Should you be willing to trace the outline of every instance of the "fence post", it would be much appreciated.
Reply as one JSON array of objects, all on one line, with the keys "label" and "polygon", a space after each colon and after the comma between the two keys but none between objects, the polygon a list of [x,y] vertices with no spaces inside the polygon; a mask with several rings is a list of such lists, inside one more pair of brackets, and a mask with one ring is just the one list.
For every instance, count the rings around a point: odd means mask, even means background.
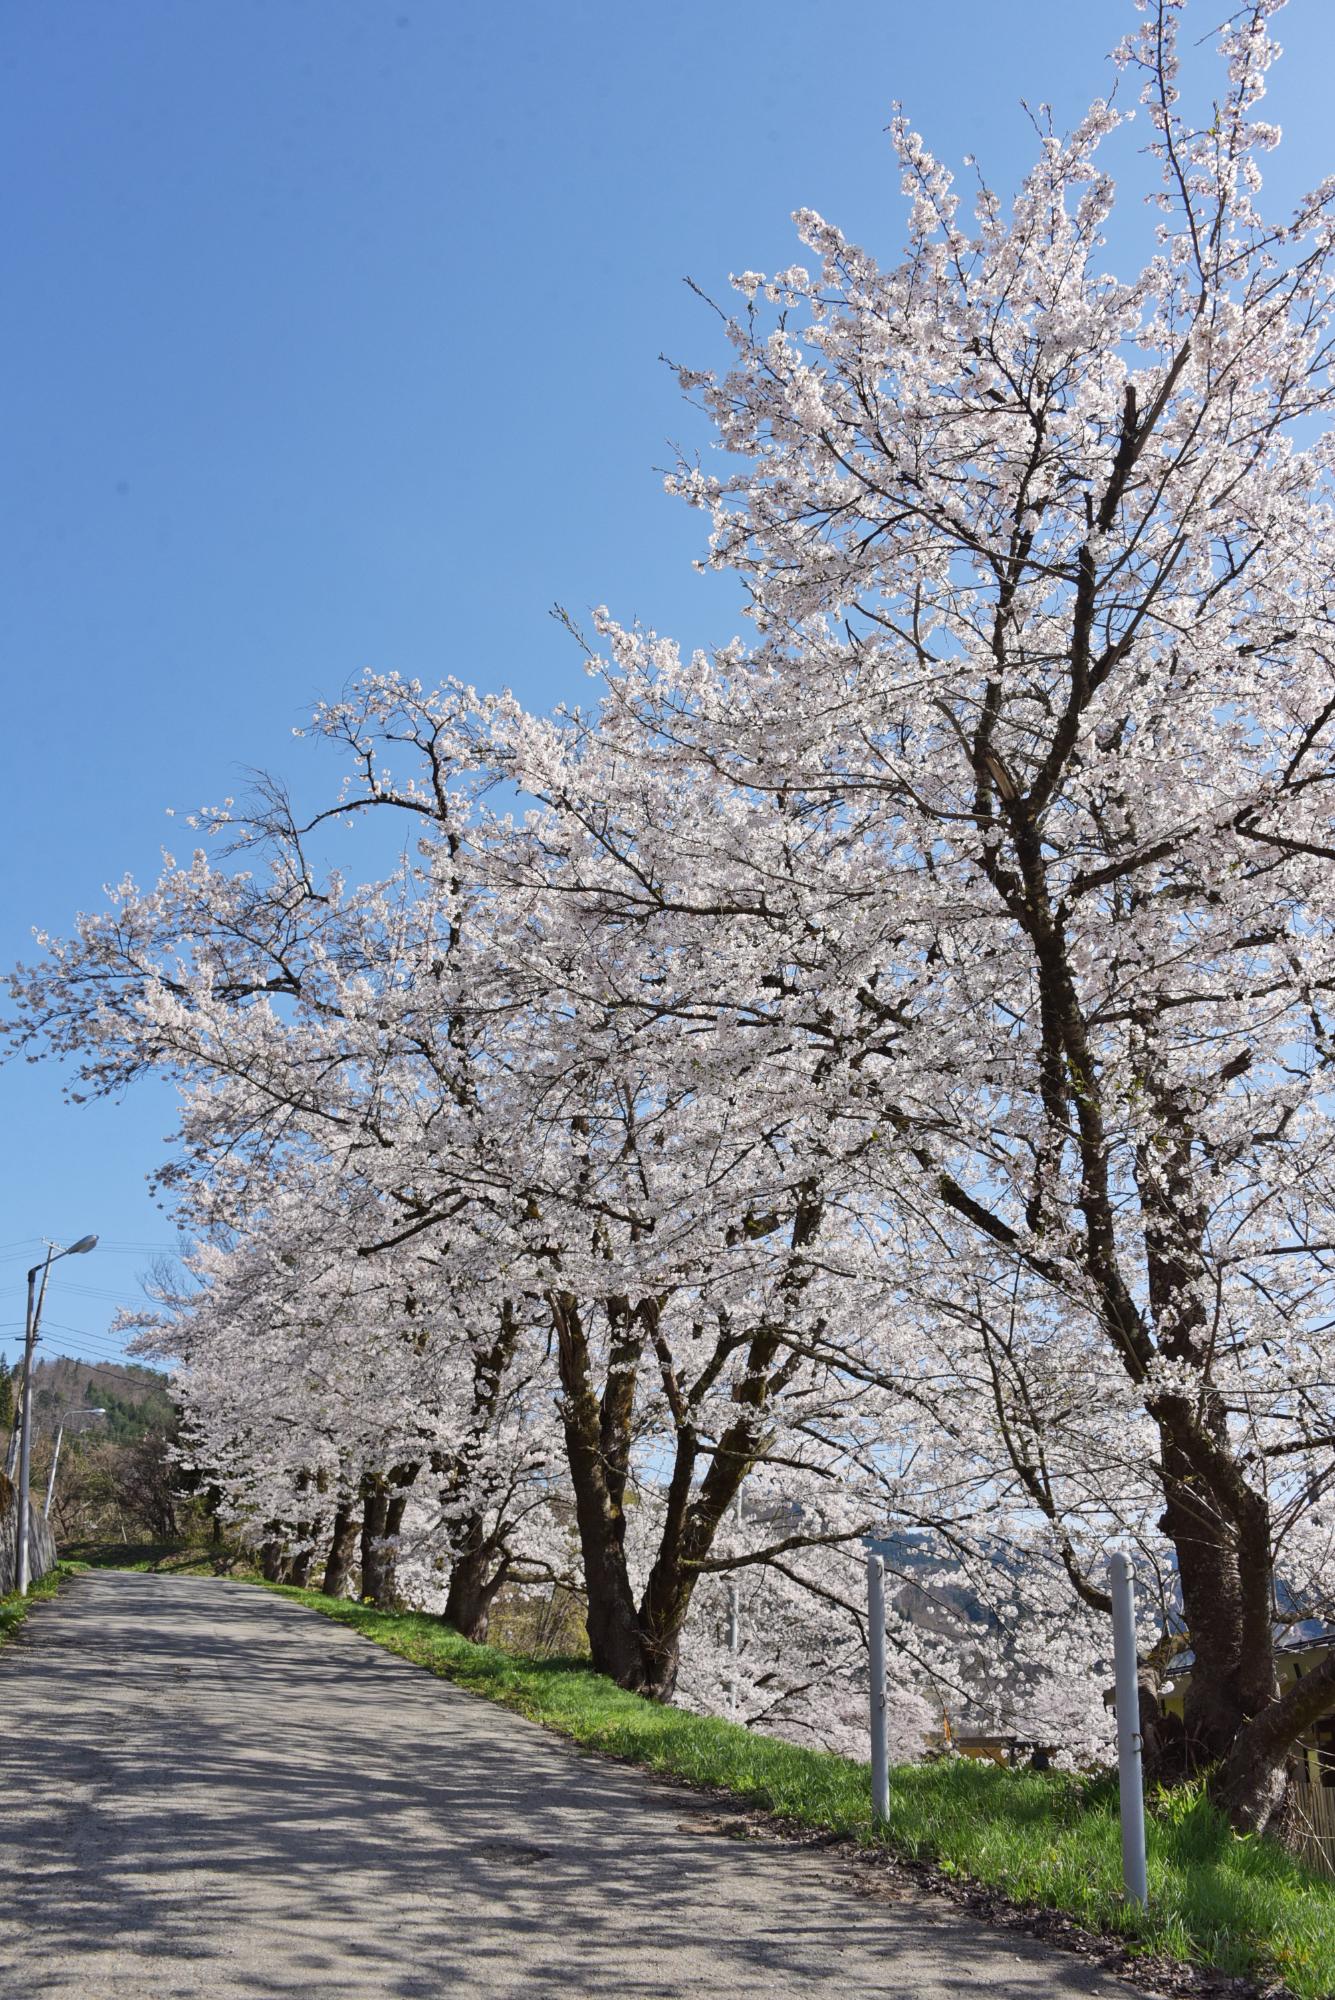
[{"label": "fence post", "polygon": [[869,1554],[867,1558],[871,1760],[871,1797],[873,1822],[884,1826],[889,1821],[889,1777],[884,1565],[880,1555]]},{"label": "fence post", "polygon": [[1108,1558],[1112,1604],[1115,1663],[1115,1688],[1121,1830],[1124,1885],[1128,1900],[1144,1907],[1148,1898],[1137,1651],[1132,1563],[1126,1552],[1113,1551]]}]

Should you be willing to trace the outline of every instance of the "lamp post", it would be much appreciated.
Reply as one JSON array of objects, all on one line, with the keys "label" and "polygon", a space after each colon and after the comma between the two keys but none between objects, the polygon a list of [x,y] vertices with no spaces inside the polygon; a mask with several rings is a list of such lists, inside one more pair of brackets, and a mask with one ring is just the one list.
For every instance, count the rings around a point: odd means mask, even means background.
[{"label": "lamp post", "polygon": [[95,1247],[98,1239],[95,1235],[86,1235],[63,1251],[50,1245],[45,1261],[29,1269],[28,1278],[19,1481],[17,1586],[20,1596],[27,1596],[31,1577],[30,1544],[30,1474],[32,1431],[32,1376],[34,1351],[48,1276],[52,1263],[67,1255],[87,1253]]},{"label": "lamp post", "polygon": [[96,1406],[85,1407],[76,1405],[60,1412],[58,1425],[49,1472],[43,1511],[49,1521],[58,1464],[66,1417],[85,1415],[94,1419],[104,1417],[106,1413],[104,1408]]}]

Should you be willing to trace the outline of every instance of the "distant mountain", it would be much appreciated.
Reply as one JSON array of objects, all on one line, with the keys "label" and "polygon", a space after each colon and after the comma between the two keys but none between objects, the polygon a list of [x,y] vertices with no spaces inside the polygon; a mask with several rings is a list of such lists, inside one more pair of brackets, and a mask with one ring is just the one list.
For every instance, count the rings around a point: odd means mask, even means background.
[{"label": "distant mountain", "polygon": [[[34,1435],[51,1434],[63,1420],[68,1436],[75,1431],[112,1443],[129,1443],[152,1431],[174,1430],[178,1412],[168,1390],[168,1377],[160,1371],[128,1361],[96,1363],[69,1357],[39,1359],[33,1372]],[[96,1408],[105,1413],[95,1420],[81,1413]]]}]

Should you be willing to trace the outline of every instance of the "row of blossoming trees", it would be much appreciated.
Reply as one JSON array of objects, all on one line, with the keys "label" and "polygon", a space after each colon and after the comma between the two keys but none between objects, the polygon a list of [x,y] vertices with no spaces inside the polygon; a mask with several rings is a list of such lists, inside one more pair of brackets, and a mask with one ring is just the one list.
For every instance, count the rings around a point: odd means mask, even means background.
[{"label": "row of blossoming trees", "polygon": [[[1102,272],[1113,189],[1097,154],[1128,113],[1098,102],[1069,138],[1047,131],[1010,212],[982,182],[967,220],[946,173],[902,121],[893,128],[910,205],[906,252],[885,268],[812,213],[797,218],[815,268],[740,277],[727,372],[681,374],[718,429],[720,472],[683,466],[672,485],[712,519],[711,562],[741,580],[753,635],[709,656],[599,614],[589,660],[598,700],[543,720],[506,698],[373,676],[315,720],[347,757],[344,793],[302,823],[277,786],[248,817],[215,816],[215,848],[144,893],[129,885],[16,983],[26,1039],[78,1061],[85,1090],[111,1091],[150,1068],[179,1078],[185,1113],[169,1184],[200,1246],[193,1289],[146,1338],[181,1358],[196,1453],[257,1534],[338,1589],[359,1560],[364,1591],[387,1601],[415,1550],[440,1570],[450,1619],[479,1635],[501,1585],[565,1578],[583,1595],[594,1663],[628,1687],[720,1705],[730,1672],[745,1714],[837,1736],[862,1655],[861,1538],[885,1535],[916,1597],[898,1627],[897,1682],[933,1705],[994,1704],[1079,1753],[1102,1737],[1109,1538],[1139,1550],[1145,1595],[1144,1726],[1162,1770],[1209,1768],[1239,1825],[1269,1821],[1292,1738],[1335,1699],[1335,1657],[1279,1695],[1275,1645],[1285,1617],[1327,1612],[1332,1588],[1332,734],[1332,183],[1273,224],[1257,208],[1270,0],[1222,30],[1223,80],[1207,126],[1179,109],[1174,6],[1163,0],[1117,54],[1141,94],[1156,184],[1151,257],[1128,282]],[[317,866],[337,823],[362,818],[411,830],[403,863],[359,888]],[[1182,1732],[1159,1714],[1164,1673],[1185,1644],[1194,1655]],[[731,1663],[723,1639],[728,1592],[741,1598],[747,1649]]]}]

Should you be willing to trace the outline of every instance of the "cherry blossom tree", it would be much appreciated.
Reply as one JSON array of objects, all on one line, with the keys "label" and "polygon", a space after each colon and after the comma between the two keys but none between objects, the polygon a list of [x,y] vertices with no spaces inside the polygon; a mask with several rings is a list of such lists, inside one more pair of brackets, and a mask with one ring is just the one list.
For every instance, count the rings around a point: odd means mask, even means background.
[{"label": "cherry blossom tree", "polygon": [[[817,863],[783,978],[863,1086],[883,1139],[885,1200],[917,1224],[900,1231],[904,1278],[942,1326],[967,1327],[1012,1475],[1054,1529],[1078,1597],[1099,1607],[1104,1587],[1076,1542],[1050,1459],[1063,1382],[1128,1405],[1143,1436],[1193,1655],[1182,1755],[1210,1766],[1239,1825],[1265,1825],[1280,1794],[1285,1747],[1335,1696],[1335,1661],[1278,1696],[1273,1636],[1285,1547],[1321,1518],[1331,1474],[1329,1017],[1330,945],[1332,182],[1274,223],[1260,212],[1261,161],[1278,136],[1255,115],[1274,48],[1270,0],[1243,8],[1221,31],[1226,84],[1207,119],[1193,125],[1178,104],[1177,7],[1164,0],[1118,53],[1147,114],[1158,218],[1151,257],[1128,282],[1105,274],[1103,234],[1115,192],[1097,154],[1130,114],[1101,101],[1068,138],[1050,131],[1010,213],[984,181],[967,223],[949,175],[902,119],[894,129],[911,216],[905,256],[884,268],[814,213],[797,218],[817,270],[742,276],[729,373],[686,372],[735,468],[714,476],[684,465],[675,484],[713,519],[712,561],[745,581],[757,643],[683,663],[663,641],[604,622],[623,707],[685,767],[726,775],[744,797],[790,800],[812,851],[843,838],[839,870]],[[716,839],[713,870],[739,913],[773,909],[769,869]],[[1299,1563],[1323,1607],[1331,1580]]]},{"label": "cherry blossom tree", "polygon": [[[533,831],[527,873],[661,963],[651,990],[617,1002],[647,1023],[709,1024],[721,1062],[775,1034],[808,1052],[790,1078],[880,1198],[900,1312],[911,1301],[946,1377],[978,1386],[965,1435],[1051,1532],[1076,1600],[1107,1609],[1095,1549],[1121,1528],[1171,1571],[1162,1643],[1147,1660],[1147,1734],[1186,1768],[1210,1767],[1238,1824],[1264,1826],[1276,1808],[1286,1745],[1335,1698],[1335,1662],[1279,1698],[1274,1647],[1288,1545],[1315,1610],[1328,1604],[1329,1577],[1300,1550],[1323,1547],[1332,1439],[1329,1288],[1330,682],[1331,182],[1274,223],[1260,211],[1261,163],[1279,136],[1256,115],[1274,49],[1271,0],[1242,8],[1221,30],[1224,88],[1195,125],[1178,102],[1177,6],[1162,0],[1117,53],[1149,124],[1154,236],[1147,262],[1125,282],[1103,268],[1114,186],[1099,157],[1132,114],[1101,100],[1068,137],[1050,130],[1010,212],[983,180],[966,223],[950,176],[903,119],[893,128],[910,206],[908,249],[886,268],[814,213],[797,219],[818,268],[740,277],[729,372],[680,371],[713,420],[729,465],[717,475],[683,464],[673,485],[712,517],[711,562],[745,584],[756,640],[685,661],[658,635],[598,621],[610,658],[597,730],[577,716],[543,730],[494,708],[488,726],[510,734],[509,775],[554,816]],[[371,715],[389,742],[431,743],[440,705],[383,684],[327,720],[352,741]],[[1193,1661],[1180,1742],[1155,1710],[1154,1666],[1189,1643]],[[1076,1390],[1102,1405],[1094,1462]],[[364,796],[392,796],[367,751]]]},{"label": "cherry blossom tree", "polygon": [[[1331,1101],[1331,443],[1335,182],[1274,223],[1261,213],[1261,164],[1279,136],[1258,117],[1279,0],[1254,0],[1220,30],[1223,83],[1206,121],[1181,109],[1175,0],[1154,0],[1117,54],[1119,88],[1066,135],[1041,124],[1037,160],[1010,206],[980,177],[967,216],[952,178],[902,118],[892,128],[908,204],[908,245],[883,264],[810,211],[796,219],[813,266],[737,277],[727,370],[679,372],[717,432],[719,470],[683,462],[670,485],[711,519],[710,562],[744,587],[750,636],[687,659],[662,636],[598,613],[589,652],[597,706],[533,718],[510,698],[373,676],[314,721],[348,761],[343,795],[303,821],[276,786],[249,817],[214,816],[231,862],[199,857],[145,894],[131,889],[16,983],[26,1041],[75,1057],[87,1090],[165,1069],[192,1091],[171,1186],[264,1226],[241,1260],[271,1255],[269,1186],[306,1158],[331,1193],[329,1336],[383,1284],[376,1461],[377,1545],[423,1466],[458,1487],[453,1562],[490,1546],[506,1384],[542,1380],[561,1434],[596,1664],[629,1687],[671,1696],[694,1628],[701,1648],[682,1687],[717,1691],[721,1592],[751,1586],[760,1629],[802,1631],[768,1685],[796,1728],[803,1671],[857,1645],[856,1554],[868,1533],[928,1537],[969,1629],[896,1627],[926,1700],[949,1673],[1087,1746],[1106,1736],[1107,1543],[1133,1545],[1145,1584],[1143,1729],[1161,1775],[1207,1769],[1238,1826],[1264,1828],[1278,1806],[1286,1748],[1335,1698],[1335,1660],[1280,1696],[1275,1646],[1284,1618],[1332,1609]],[[309,857],[339,820],[406,814],[418,846],[391,881],[350,891]],[[1134,276],[1106,271],[1114,150],[1135,113],[1148,125],[1149,245]],[[432,1429],[447,1398],[414,1372],[460,1385],[474,1444]],[[286,1465],[283,1508],[320,1463],[311,1430]],[[1162,1709],[1165,1676],[1190,1649],[1182,1728]],[[844,1623],[816,1629],[785,1610],[789,1588]],[[413,1337],[429,1266],[431,1337]]]}]

